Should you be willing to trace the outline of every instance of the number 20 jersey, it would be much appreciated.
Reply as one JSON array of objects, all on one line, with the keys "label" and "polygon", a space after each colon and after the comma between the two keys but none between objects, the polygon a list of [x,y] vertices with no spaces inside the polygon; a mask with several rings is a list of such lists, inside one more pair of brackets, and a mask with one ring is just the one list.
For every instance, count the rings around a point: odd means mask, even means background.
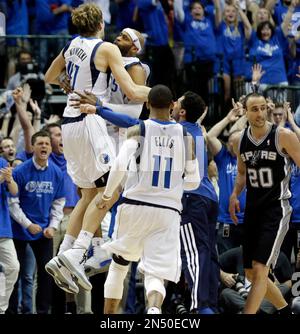
[{"label": "number 20 jersey", "polygon": [[241,156],[242,161],[246,164],[247,207],[257,207],[275,204],[279,200],[289,199],[291,195],[289,188],[290,172],[291,165],[289,157],[280,150],[278,138],[279,136],[279,128],[275,125],[271,125],[269,130],[267,133],[261,140],[257,141],[252,137],[250,127],[244,130],[240,143],[239,151]]}]

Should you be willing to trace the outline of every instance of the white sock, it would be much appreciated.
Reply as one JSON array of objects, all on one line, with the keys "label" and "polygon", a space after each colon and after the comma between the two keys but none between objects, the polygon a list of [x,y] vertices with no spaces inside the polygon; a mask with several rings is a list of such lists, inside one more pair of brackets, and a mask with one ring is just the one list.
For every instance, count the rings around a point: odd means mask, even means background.
[{"label": "white sock", "polygon": [[82,230],[81,230],[75,242],[74,243],[73,248],[81,248],[88,249],[90,245],[94,234],[90,232]]},{"label": "white sock", "polygon": [[102,237],[93,237],[92,240],[92,244],[93,246],[97,246],[99,247],[104,244],[104,241]]},{"label": "white sock", "polygon": [[147,312],[147,314],[161,314],[161,310],[157,307],[150,307]]},{"label": "white sock", "polygon": [[66,234],[65,234],[64,238],[59,248],[58,255],[69,249],[71,249],[76,239],[76,238],[70,235]]}]

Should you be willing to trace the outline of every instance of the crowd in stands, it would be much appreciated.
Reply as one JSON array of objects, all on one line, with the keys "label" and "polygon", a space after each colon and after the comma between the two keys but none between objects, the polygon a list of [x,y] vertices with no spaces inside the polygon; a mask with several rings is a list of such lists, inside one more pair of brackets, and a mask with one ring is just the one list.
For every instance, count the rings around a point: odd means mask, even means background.
[{"label": "crowd in stands", "polygon": [[[169,1],[135,0],[120,0],[116,1],[100,0],[94,2],[102,8],[107,32],[106,39],[112,41],[118,32],[127,27],[134,28],[146,35],[146,47],[142,59],[151,66],[150,87],[157,83],[167,84],[177,96],[188,89],[200,93],[208,104],[209,94],[218,93],[222,94],[222,112],[228,111],[231,104],[231,98],[250,91],[247,83],[251,83],[251,67],[257,63],[262,65],[264,74],[260,81],[262,91],[269,85],[299,85],[299,79],[295,74],[299,65],[300,7],[298,0],[249,0],[245,1],[227,0],[209,0],[191,1],[173,0]],[[64,46],[70,37],[77,34],[70,20],[71,10],[86,1],[76,0],[49,0],[33,1],[19,0],[17,1],[0,1],[0,9],[6,17],[6,33],[7,39],[3,42],[2,59],[7,61],[10,66],[1,68],[0,87],[7,87],[8,79],[16,71],[17,57],[21,45],[31,51],[32,58],[31,63],[35,64],[38,68],[29,72],[44,72],[55,56]],[[34,35],[35,39],[10,38],[11,35]],[[217,78],[221,78],[221,88]]]}]

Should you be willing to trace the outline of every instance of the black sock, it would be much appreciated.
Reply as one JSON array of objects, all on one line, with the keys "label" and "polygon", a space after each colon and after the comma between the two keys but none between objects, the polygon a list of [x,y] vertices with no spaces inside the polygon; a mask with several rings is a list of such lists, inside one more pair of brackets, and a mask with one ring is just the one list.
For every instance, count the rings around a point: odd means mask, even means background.
[{"label": "black sock", "polygon": [[276,311],[281,315],[287,315],[292,313],[290,308],[288,304],[286,307],[285,305],[285,307],[278,310]]},{"label": "black sock", "polygon": [[66,313],[76,314],[76,304],[73,300],[72,302],[67,302],[66,305]]}]

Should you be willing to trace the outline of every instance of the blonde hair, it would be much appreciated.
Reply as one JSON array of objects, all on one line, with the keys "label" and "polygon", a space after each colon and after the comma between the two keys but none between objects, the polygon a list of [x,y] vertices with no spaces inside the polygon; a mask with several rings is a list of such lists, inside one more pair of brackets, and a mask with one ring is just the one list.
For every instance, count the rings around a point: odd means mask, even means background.
[{"label": "blonde hair", "polygon": [[259,10],[263,9],[267,11],[268,13],[268,17],[267,21],[270,21],[275,28],[275,24],[271,14],[270,10],[268,10],[268,9],[264,7],[260,7],[255,13],[252,18],[253,22],[252,26],[255,31],[256,31],[258,26],[260,22],[258,22],[258,14]]},{"label": "blonde hair", "polygon": [[80,35],[88,36],[92,36],[100,30],[100,26],[103,22],[103,17],[101,9],[96,5],[92,3],[83,4],[78,7],[74,9],[71,15],[72,19],[72,22],[77,29]]},{"label": "blonde hair", "polygon": [[236,17],[234,23],[233,21],[234,29],[233,34],[236,36],[240,36],[240,33],[238,28],[239,24],[239,19],[238,12],[234,5],[230,4],[226,4],[223,13],[223,21],[225,22],[226,26],[226,30],[229,34],[231,32],[230,28],[230,24],[227,23],[225,15],[225,9],[229,7],[231,7],[235,9],[236,13]]}]

